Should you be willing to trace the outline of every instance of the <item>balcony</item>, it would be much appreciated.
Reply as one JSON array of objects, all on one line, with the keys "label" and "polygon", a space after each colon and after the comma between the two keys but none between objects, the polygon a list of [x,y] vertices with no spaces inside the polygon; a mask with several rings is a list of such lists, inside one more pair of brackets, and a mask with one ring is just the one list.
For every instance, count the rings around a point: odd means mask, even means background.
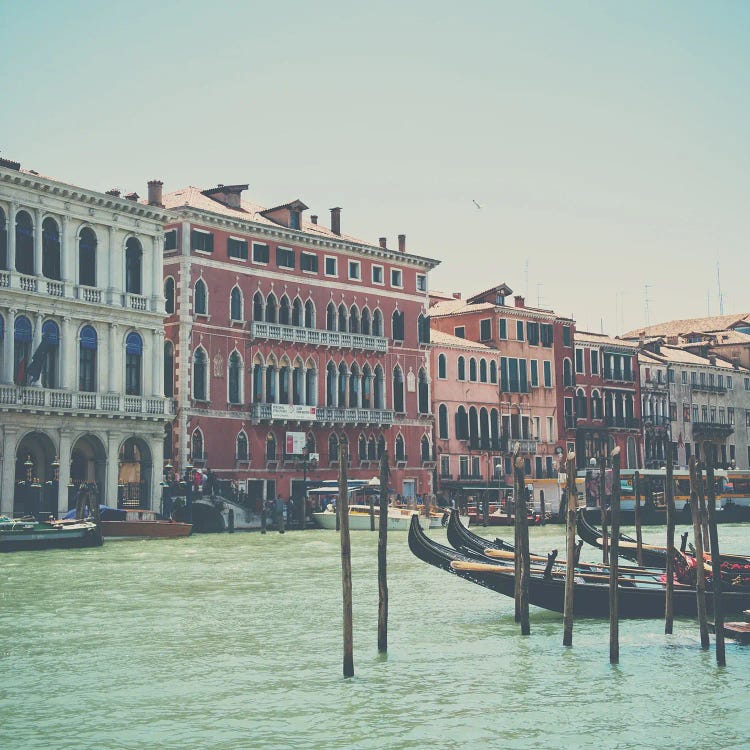
[{"label": "balcony", "polygon": [[66,414],[72,414],[81,416],[95,414],[129,417],[141,415],[145,418],[171,417],[174,412],[174,400],[165,398],[122,395],[114,393],[99,393],[48,389],[36,387],[24,387],[13,385],[0,385],[0,411],[12,411]]},{"label": "balcony", "polygon": [[649,415],[643,417],[643,423],[645,427],[664,427],[669,426],[670,422],[670,418],[666,416]]},{"label": "balcony", "polygon": [[311,423],[315,422],[322,423],[327,422],[345,424],[366,424],[389,425],[394,422],[394,412],[390,410],[326,407],[289,407],[284,410],[285,405],[281,405],[265,403],[254,403],[249,405],[249,412],[252,419],[261,421],[303,421]]},{"label": "balcony", "polygon": [[629,373],[621,370],[605,368],[603,372],[603,376],[604,380],[629,383],[634,383],[635,379],[633,373]]},{"label": "balcony", "polygon": [[518,439],[510,438],[509,443],[509,450],[514,451],[517,444],[519,448],[519,454],[536,454],[538,447],[538,441],[534,439]]},{"label": "balcony", "polygon": [[640,420],[632,417],[612,416],[607,416],[605,419],[605,425],[608,427],[626,429],[640,429],[641,424]]},{"label": "balcony", "polygon": [[698,383],[691,383],[691,391],[696,392],[701,392],[721,394],[721,395],[726,394],[727,388],[724,386],[713,385]]},{"label": "balcony", "polygon": [[250,334],[252,338],[290,342],[332,348],[356,349],[381,353],[387,353],[388,347],[388,341],[385,337],[370,336],[361,334],[337,332],[293,326],[253,321],[250,325]]},{"label": "balcony", "polygon": [[693,435],[695,436],[699,434],[707,436],[725,437],[734,433],[734,425],[725,422],[705,421],[699,421],[693,420],[692,425]]}]

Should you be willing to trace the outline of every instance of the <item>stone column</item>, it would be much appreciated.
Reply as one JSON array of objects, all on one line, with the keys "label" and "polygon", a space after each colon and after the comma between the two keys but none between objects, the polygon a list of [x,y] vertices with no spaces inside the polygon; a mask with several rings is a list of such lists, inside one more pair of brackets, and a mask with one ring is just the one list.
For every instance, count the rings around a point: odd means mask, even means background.
[{"label": "stone column", "polygon": [[70,282],[69,271],[72,265],[73,249],[74,243],[71,234],[71,223],[69,215],[63,215],[60,242],[60,275],[61,281],[65,283]]},{"label": "stone column", "polygon": [[[42,324],[43,314],[39,312],[35,312],[34,317],[32,336],[31,359],[32,358],[42,342]],[[35,383],[40,386],[42,381],[41,374],[39,378]],[[27,371],[31,361],[31,360],[25,364]]]},{"label": "stone column", "polygon": [[272,370],[272,376],[274,379],[274,386],[273,403],[280,404],[280,394],[279,387],[280,373],[280,369],[277,367]]},{"label": "stone column", "polygon": [[118,256],[116,251],[117,235],[117,229],[111,225],[108,229],[108,240],[106,249],[102,247],[97,247],[97,261],[101,260],[103,261],[100,278],[103,283],[106,279],[106,292],[105,296],[107,303],[112,304],[115,300],[115,296],[118,276],[117,269]]},{"label": "stone column", "polygon": [[9,206],[9,213],[7,227],[7,254],[8,270],[12,272],[16,271],[15,259],[16,253],[16,244],[15,217],[20,205],[16,202],[11,202]]},{"label": "stone column", "polygon": [[190,223],[184,220],[181,224],[181,231],[180,233],[181,237],[180,248],[182,256],[190,256]]},{"label": "stone column", "polygon": [[152,458],[151,486],[150,493],[150,509],[156,511],[161,512],[161,498],[164,461],[164,447],[163,436],[157,434],[150,437],[148,444],[151,452]]},{"label": "stone column", "polygon": [[267,369],[267,365],[260,365],[261,376],[261,380],[260,395],[259,403],[266,403],[266,387]]},{"label": "stone column", "polygon": [[110,322],[109,327],[107,347],[107,364],[108,368],[107,381],[107,390],[110,392],[121,392],[120,379],[116,361],[117,337],[118,325]]},{"label": "stone column", "polygon": [[16,427],[6,426],[3,431],[2,444],[2,474],[0,486],[0,513],[12,517],[13,511],[15,484],[15,475],[16,455],[18,434]]},{"label": "stone column", "polygon": [[34,210],[34,275],[38,276],[42,275],[42,209],[38,208]]},{"label": "stone column", "polygon": [[14,327],[17,310],[10,307],[6,321],[6,328],[3,341],[3,371],[0,375],[3,383],[12,384],[14,375],[13,368]]},{"label": "stone column", "polygon": [[152,279],[151,302],[151,311],[158,312],[164,313],[163,276],[163,268],[162,263],[163,253],[164,235],[161,232],[152,239],[152,268],[151,275]]},{"label": "stone column", "polygon": [[60,388],[70,390],[72,386],[73,377],[75,370],[75,342],[71,330],[71,318],[65,315],[62,320],[61,335],[61,341],[59,346],[60,356]]},{"label": "stone column", "polygon": [[164,339],[165,337],[163,329],[152,331],[153,358],[152,356],[152,394],[157,397],[164,397]]},{"label": "stone column", "polygon": [[70,430],[66,429],[59,429],[59,450],[58,459],[59,463],[58,496],[58,502],[57,513],[59,519],[68,511],[68,485],[70,478],[70,468],[72,444],[72,434]]},{"label": "stone column", "polygon": [[107,436],[107,459],[105,489],[102,500],[103,504],[113,507],[117,507],[118,493],[119,465],[119,449],[122,436],[118,433],[113,431],[108,431]]}]

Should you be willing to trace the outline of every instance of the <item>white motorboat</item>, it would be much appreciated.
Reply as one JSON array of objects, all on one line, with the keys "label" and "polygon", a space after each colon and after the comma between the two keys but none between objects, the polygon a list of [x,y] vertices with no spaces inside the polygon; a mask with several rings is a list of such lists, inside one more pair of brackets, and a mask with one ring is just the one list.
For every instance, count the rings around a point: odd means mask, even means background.
[{"label": "white motorboat", "polygon": [[[371,530],[370,506],[363,504],[351,504],[349,508],[349,530]],[[388,531],[408,531],[411,517],[414,512],[410,509],[390,506],[388,510]],[[336,529],[336,512],[330,505],[324,511],[312,513],[314,520],[322,529]],[[375,503],[374,510],[374,528],[379,530],[379,506]],[[425,520],[422,516],[420,520],[425,527]]]}]

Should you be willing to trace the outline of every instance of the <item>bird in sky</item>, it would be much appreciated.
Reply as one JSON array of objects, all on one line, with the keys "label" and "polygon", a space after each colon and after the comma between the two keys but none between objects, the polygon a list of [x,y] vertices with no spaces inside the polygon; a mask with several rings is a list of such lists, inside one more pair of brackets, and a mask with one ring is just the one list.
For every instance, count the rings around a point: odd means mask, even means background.
[{"label": "bird in sky", "polygon": [[481,204],[475,200],[472,201],[477,209],[481,209],[483,208],[483,204]]}]

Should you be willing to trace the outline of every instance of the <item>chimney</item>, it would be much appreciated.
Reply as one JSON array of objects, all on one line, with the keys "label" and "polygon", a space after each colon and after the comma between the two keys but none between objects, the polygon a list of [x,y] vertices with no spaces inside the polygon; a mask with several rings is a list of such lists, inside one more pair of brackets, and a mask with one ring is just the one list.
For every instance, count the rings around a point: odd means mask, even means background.
[{"label": "chimney", "polygon": [[20,162],[18,162],[4,158],[0,157],[0,166],[16,171],[20,171]]},{"label": "chimney", "polygon": [[202,194],[230,208],[237,210],[241,210],[241,206],[242,192],[248,189],[248,184],[229,185],[219,184],[217,187],[202,191]]},{"label": "chimney", "polygon": [[331,231],[336,235],[341,235],[341,207],[335,207],[330,209],[331,217]]},{"label": "chimney", "polygon": [[317,225],[318,223],[318,216],[316,215],[311,215],[310,218],[312,224]]},{"label": "chimney", "polygon": [[380,236],[379,241],[380,248],[385,249],[387,249],[387,238],[385,237],[381,237]]},{"label": "chimney", "polygon": [[147,183],[148,187],[148,204],[152,206],[163,207],[162,197],[163,189],[163,182],[159,180],[152,180]]},{"label": "chimney", "polygon": [[106,190],[106,194],[119,198],[121,195],[121,191],[117,188],[113,188],[107,191]]},{"label": "chimney", "polygon": [[461,296],[461,292],[453,292],[452,295],[453,298],[456,299],[460,300],[462,295]]},{"label": "chimney", "polygon": [[136,192],[132,192],[130,193],[125,195],[124,197],[128,200],[136,202],[139,200],[139,196]]},{"label": "chimney", "polygon": [[713,366],[715,366],[717,361],[716,355],[711,354],[708,358],[709,359],[709,363]]},{"label": "chimney", "polygon": [[398,234],[398,249],[400,253],[406,253],[406,234]]},{"label": "chimney", "polygon": [[520,295],[516,295],[514,298],[516,308],[524,308],[525,306],[525,300],[524,296]]}]

